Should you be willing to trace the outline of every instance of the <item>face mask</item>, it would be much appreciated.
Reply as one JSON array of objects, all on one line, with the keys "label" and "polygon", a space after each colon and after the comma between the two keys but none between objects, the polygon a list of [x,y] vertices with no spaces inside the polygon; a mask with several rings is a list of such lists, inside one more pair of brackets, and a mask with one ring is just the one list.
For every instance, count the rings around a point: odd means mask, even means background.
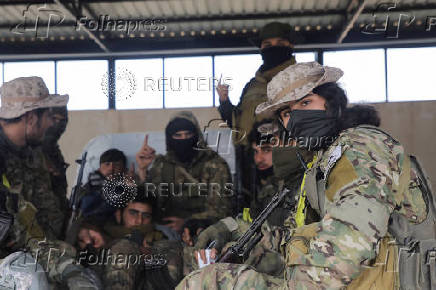
[{"label": "face mask", "polygon": [[197,153],[198,150],[195,149],[197,146],[198,137],[191,137],[193,138],[185,139],[179,139],[169,138],[169,142],[168,144],[170,149],[175,152],[177,158],[183,163],[190,162],[194,157]]},{"label": "face mask", "polygon": [[291,47],[281,46],[270,46],[272,47],[265,48],[261,50],[261,54],[263,61],[264,65],[263,63],[262,70],[265,71],[271,69],[291,59],[293,50]]},{"label": "face mask", "polygon": [[274,171],[275,176],[280,179],[286,179],[290,176],[292,176],[298,173],[303,169],[301,163],[297,157],[296,152],[297,152],[297,148],[293,146],[285,146],[281,147],[274,147],[272,153],[272,159]]},{"label": "face mask", "polygon": [[327,147],[333,142],[338,133],[337,124],[337,118],[327,116],[326,110],[295,110],[291,112],[291,116],[287,125],[287,130],[296,141],[296,146],[311,151],[319,150]]}]

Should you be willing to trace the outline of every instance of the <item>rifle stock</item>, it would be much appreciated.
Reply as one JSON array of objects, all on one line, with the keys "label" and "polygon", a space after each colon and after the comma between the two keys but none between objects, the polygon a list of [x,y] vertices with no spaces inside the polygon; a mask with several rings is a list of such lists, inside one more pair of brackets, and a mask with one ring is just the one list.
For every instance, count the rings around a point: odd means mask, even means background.
[{"label": "rifle stock", "polygon": [[260,241],[262,237],[261,228],[262,225],[267,219],[278,205],[283,201],[285,197],[291,190],[284,188],[282,190],[276,193],[270,202],[263,210],[255,219],[251,224],[248,230],[237,240],[236,244],[228,248],[228,249],[222,256],[217,259],[217,262],[222,263],[230,263],[235,261],[246,257],[254,246]]}]

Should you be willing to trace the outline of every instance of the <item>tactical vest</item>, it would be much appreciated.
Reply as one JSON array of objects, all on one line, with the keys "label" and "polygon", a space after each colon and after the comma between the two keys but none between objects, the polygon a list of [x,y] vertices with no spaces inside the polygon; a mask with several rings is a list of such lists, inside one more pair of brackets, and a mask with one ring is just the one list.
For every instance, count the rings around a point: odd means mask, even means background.
[{"label": "tactical vest", "polygon": [[[405,155],[402,172],[400,179],[400,188],[411,191],[415,194],[422,194],[427,207],[427,218],[419,224],[412,223],[404,216],[395,211],[390,216],[387,236],[381,240],[378,255],[372,266],[366,268],[346,289],[396,289],[413,290],[418,289],[427,290],[436,289],[436,194],[432,189],[428,178],[415,156]],[[311,206],[319,212],[321,217],[325,215],[326,183],[328,176],[323,176],[318,167],[314,166],[306,171],[306,185],[307,197]],[[412,169],[416,172],[419,184],[415,184],[410,178],[410,173]],[[375,129],[395,140],[388,134],[379,128],[359,126],[365,128]],[[392,236],[396,243],[391,242]]]}]

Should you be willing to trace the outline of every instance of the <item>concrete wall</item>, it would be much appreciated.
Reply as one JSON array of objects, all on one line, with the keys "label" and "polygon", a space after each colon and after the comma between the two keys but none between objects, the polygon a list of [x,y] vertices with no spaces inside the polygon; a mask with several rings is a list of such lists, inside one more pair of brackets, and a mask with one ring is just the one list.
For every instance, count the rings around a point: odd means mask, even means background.
[{"label": "concrete wall", "polygon": [[[66,160],[71,165],[67,171],[69,186],[74,185],[77,167],[74,162],[81,154],[84,147],[90,139],[101,134],[130,132],[153,131],[164,130],[171,115],[178,110],[170,109],[160,110],[125,110],[115,111],[111,110],[101,111],[71,111],[69,115],[70,121],[66,132],[60,140],[60,144]],[[382,127],[388,131],[404,145],[407,151],[418,156],[422,162],[434,185],[436,184],[436,101],[421,102],[383,103],[375,105],[379,111],[382,119]],[[216,108],[197,108],[192,110],[199,121],[202,128],[213,118],[220,118]]]}]

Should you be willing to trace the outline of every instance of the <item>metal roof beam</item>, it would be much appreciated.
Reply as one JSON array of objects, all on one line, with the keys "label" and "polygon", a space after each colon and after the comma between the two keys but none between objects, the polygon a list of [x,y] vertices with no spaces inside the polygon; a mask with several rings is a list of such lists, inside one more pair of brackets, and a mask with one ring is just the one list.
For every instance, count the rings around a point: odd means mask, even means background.
[{"label": "metal roof beam", "polygon": [[[102,50],[106,52],[110,52],[110,51],[103,42],[101,42],[97,35],[92,31],[85,27],[83,27],[83,29],[89,36]],[[79,15],[76,14],[74,10],[76,9],[72,8],[71,8],[66,5],[59,0],[54,0],[54,2],[60,6],[66,13],[70,14],[70,16],[76,19]]]},{"label": "metal roof beam", "polygon": [[[343,39],[344,40],[348,33],[353,27],[359,16],[360,16],[364,9],[367,0],[350,0],[349,4],[346,10],[346,21],[342,28],[336,43],[342,43]],[[353,8],[357,3],[357,7],[355,10],[353,14],[351,14]]]}]

